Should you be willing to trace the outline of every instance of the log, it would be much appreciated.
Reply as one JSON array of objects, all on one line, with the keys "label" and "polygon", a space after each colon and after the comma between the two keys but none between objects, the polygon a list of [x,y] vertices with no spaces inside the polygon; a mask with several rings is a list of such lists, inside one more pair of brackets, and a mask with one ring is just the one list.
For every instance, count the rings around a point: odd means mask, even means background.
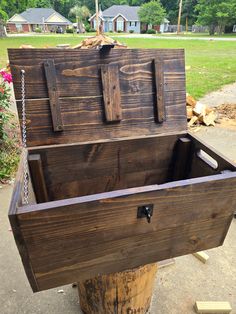
[{"label": "log", "polygon": [[78,289],[81,309],[84,314],[129,314],[137,313],[142,314],[146,314],[150,306],[152,295],[153,287],[157,270],[157,264],[150,264],[126,271],[107,275],[99,275],[99,276],[82,282],[78,282]]}]

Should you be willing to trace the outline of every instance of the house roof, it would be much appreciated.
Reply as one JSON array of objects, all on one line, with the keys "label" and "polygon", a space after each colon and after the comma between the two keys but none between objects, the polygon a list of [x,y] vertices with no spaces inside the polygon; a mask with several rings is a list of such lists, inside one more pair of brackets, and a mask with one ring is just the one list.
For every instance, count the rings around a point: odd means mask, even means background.
[{"label": "house roof", "polygon": [[[54,15],[56,15],[61,19],[60,24],[72,24],[71,22],[53,9],[51,8],[30,8],[25,11],[17,15],[20,16],[30,24],[41,24],[44,22],[46,23],[48,19]],[[13,20],[13,19],[16,15],[14,15],[8,22],[11,22],[11,19]]]},{"label": "house roof", "polygon": [[110,7],[102,12],[102,16],[105,17],[114,17],[120,14],[124,16],[127,20],[132,21],[139,21],[138,12],[138,11],[140,7],[138,6],[119,5],[114,5]]}]

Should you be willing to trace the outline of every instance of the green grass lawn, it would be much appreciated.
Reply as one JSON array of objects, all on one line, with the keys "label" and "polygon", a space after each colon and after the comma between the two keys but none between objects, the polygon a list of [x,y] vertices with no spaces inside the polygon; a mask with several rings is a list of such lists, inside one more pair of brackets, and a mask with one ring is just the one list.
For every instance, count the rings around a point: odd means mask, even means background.
[{"label": "green grass lawn", "polygon": [[[186,65],[191,67],[186,71],[187,75],[187,91],[197,99],[209,92],[218,89],[222,86],[236,81],[236,42],[225,41],[183,40],[173,40],[154,38],[126,38],[121,36],[117,36],[118,40],[126,44],[131,48],[184,48],[186,55]],[[41,36],[11,37],[4,39],[0,39],[0,67],[4,66],[7,60],[7,48],[14,48],[18,47],[22,44],[30,44],[36,47],[52,47],[58,44],[68,43],[72,45],[76,45],[83,39],[78,35],[68,35]]]},{"label": "green grass lawn", "polygon": [[236,33],[229,33],[220,35],[218,34],[213,35],[209,35],[209,33],[194,33],[190,32],[186,33],[187,32],[183,32],[179,34],[175,33],[168,33],[158,34],[154,36],[160,36],[167,37],[171,36],[172,37],[192,37],[196,38],[201,37],[218,38],[236,38]]}]

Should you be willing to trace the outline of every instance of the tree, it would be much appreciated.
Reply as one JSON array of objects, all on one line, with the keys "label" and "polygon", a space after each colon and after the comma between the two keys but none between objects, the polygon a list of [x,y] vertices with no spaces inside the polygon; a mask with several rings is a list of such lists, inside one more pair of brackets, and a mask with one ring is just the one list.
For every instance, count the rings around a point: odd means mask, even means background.
[{"label": "tree", "polygon": [[190,25],[193,25],[196,21],[197,17],[195,11],[195,6],[196,6],[198,1],[196,0],[184,0],[183,3],[183,8],[182,19],[185,23],[187,17],[188,21],[189,26]]},{"label": "tree", "polygon": [[139,17],[141,22],[148,24],[154,25],[158,25],[162,23],[166,15],[166,14],[165,10],[160,2],[160,0],[156,0],[156,1],[153,0],[149,2],[142,5],[139,10],[138,13]]},{"label": "tree", "polygon": [[83,23],[86,19],[86,18],[90,16],[90,12],[88,8],[85,6],[81,6],[77,5],[70,9],[70,13],[69,14],[76,17],[77,25],[79,32],[83,32]]},{"label": "tree", "polygon": [[231,20],[232,21],[235,16],[236,10],[236,0],[199,0],[196,9],[198,13],[198,18],[197,20],[198,24],[205,25],[209,26],[209,31],[210,35],[214,35],[217,26],[219,27],[219,31],[221,34],[224,30],[226,25],[230,24]]}]

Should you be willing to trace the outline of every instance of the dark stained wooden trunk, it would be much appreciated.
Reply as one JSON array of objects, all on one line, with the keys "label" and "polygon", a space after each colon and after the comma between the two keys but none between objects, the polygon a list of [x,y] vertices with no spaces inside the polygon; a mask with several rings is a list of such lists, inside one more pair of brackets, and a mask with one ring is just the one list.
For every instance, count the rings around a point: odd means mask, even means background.
[{"label": "dark stained wooden trunk", "polygon": [[30,203],[24,205],[22,201],[23,171],[21,161],[9,213],[9,217],[17,245],[30,283],[33,291],[39,291],[78,281],[83,281],[98,275],[119,272],[150,263],[222,245],[230,224],[236,204],[236,166],[186,130],[184,50],[114,50],[104,53],[98,50],[89,51],[45,49],[26,50],[22,49],[10,49],[9,54],[19,115],[21,120],[20,70],[25,69],[27,126],[28,134],[28,162],[30,173]]}]

